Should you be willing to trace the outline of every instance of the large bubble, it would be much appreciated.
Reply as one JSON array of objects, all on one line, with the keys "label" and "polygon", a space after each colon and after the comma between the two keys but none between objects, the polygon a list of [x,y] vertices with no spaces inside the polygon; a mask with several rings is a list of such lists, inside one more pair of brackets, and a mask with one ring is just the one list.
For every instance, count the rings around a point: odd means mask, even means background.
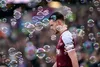
[{"label": "large bubble", "polygon": [[36,52],[36,56],[41,59],[43,59],[46,55],[45,51],[46,53],[46,50],[42,48],[38,48]]}]

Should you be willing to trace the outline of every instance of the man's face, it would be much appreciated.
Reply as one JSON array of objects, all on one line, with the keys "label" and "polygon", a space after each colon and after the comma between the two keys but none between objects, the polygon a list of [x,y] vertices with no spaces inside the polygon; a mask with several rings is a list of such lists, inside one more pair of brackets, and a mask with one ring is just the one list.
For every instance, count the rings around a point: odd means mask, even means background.
[{"label": "man's face", "polygon": [[55,34],[58,34],[59,32],[56,28],[58,25],[57,21],[50,20],[49,22],[50,28],[50,29],[54,31]]}]

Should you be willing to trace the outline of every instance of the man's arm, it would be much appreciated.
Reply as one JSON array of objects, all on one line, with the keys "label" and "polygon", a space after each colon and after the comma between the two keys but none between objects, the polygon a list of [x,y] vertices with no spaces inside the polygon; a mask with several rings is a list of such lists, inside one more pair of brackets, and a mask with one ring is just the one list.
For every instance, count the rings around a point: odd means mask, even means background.
[{"label": "man's arm", "polygon": [[65,45],[64,48],[65,48],[64,51],[68,53],[68,54],[71,59],[73,67],[79,67],[78,62],[77,56],[76,52],[74,48],[72,35],[70,32],[68,32],[62,35],[62,39]]},{"label": "man's arm", "polygon": [[79,67],[77,56],[75,49],[70,49],[72,50],[67,51],[68,54],[71,59],[73,67]]},{"label": "man's arm", "polygon": [[53,66],[53,67],[57,67],[57,63],[55,62]]}]

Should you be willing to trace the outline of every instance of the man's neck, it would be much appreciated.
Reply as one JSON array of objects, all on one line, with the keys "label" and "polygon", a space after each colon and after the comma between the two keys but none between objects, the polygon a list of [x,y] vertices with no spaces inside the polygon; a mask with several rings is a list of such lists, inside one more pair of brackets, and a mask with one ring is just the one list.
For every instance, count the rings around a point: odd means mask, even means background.
[{"label": "man's neck", "polygon": [[60,35],[61,34],[66,30],[67,30],[67,25],[63,25],[60,31]]}]

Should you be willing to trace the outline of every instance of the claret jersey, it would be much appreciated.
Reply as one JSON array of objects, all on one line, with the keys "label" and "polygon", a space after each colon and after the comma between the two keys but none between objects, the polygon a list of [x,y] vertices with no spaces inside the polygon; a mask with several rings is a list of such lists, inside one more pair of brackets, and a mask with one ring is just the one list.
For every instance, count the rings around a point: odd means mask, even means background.
[{"label": "claret jersey", "polygon": [[64,31],[61,35],[59,39],[58,43],[56,47],[56,57],[57,67],[72,67],[72,62],[70,57],[69,57],[67,52],[65,51],[69,51],[74,47],[73,42],[72,34],[67,30],[68,31]]}]

